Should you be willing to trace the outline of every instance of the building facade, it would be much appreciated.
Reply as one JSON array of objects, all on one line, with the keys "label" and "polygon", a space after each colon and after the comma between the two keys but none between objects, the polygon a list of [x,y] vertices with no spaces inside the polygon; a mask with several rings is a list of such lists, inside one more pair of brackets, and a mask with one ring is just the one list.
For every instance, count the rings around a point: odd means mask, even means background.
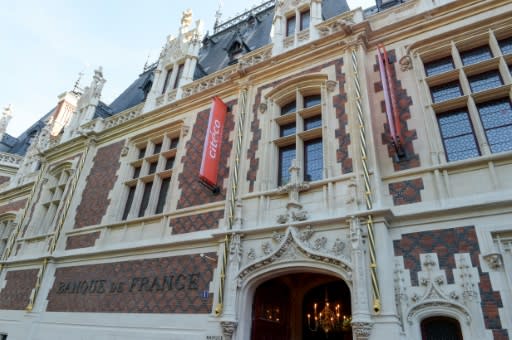
[{"label": "building facade", "polygon": [[[504,0],[438,0],[378,1],[374,8],[350,10],[344,1],[326,0],[269,1],[227,22],[216,22],[213,35],[202,35],[200,25],[192,25],[192,12],[184,12],[177,37],[168,37],[158,61],[145,70],[110,106],[100,100],[104,79],[99,68],[88,87],[62,93],[56,106],[17,139],[4,132],[12,113],[6,108],[0,119],[0,339],[254,339],[509,339],[512,326],[512,180],[512,3]],[[200,179],[206,150],[217,161],[212,184]],[[212,116],[212,98],[222,103],[223,124]]]}]

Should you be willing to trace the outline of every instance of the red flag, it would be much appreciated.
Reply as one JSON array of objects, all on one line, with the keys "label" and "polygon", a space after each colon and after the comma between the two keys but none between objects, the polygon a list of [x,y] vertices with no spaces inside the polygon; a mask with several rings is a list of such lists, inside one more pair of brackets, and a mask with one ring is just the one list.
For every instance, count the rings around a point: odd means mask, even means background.
[{"label": "red flag", "polygon": [[222,137],[223,133],[225,119],[227,111],[227,105],[218,97],[213,97],[212,102],[212,107],[210,113],[208,127],[204,143],[202,161],[200,171],[200,180],[213,187],[217,187],[217,180],[218,170],[221,154]]}]

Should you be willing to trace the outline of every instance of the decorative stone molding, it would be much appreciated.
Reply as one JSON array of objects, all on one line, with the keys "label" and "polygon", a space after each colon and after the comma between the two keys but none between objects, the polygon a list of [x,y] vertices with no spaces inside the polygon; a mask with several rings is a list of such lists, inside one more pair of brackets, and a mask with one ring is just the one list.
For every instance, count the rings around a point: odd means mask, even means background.
[{"label": "decorative stone molding", "polygon": [[284,224],[290,220],[295,221],[303,221],[308,218],[308,214],[303,208],[299,201],[299,192],[309,189],[310,186],[308,182],[301,182],[299,179],[299,168],[295,159],[293,159],[289,170],[290,174],[290,182],[287,184],[278,188],[278,193],[287,193],[289,194],[287,206],[287,214],[281,214],[277,216],[277,223]]},{"label": "decorative stone molding", "polygon": [[401,71],[407,71],[413,69],[413,67],[412,58],[408,55],[404,55],[399,61]]},{"label": "decorative stone molding", "polygon": [[371,323],[363,322],[351,322],[353,334],[355,339],[360,340],[368,340],[371,334],[372,325]]},{"label": "decorative stone molding", "polygon": [[5,165],[16,167],[18,167],[21,163],[23,159],[23,157],[19,156],[13,154],[5,153],[0,152],[0,164]]},{"label": "decorative stone molding", "polygon": [[331,80],[327,80],[325,83],[327,91],[330,92],[334,92],[338,83],[337,81]]},{"label": "decorative stone molding", "polygon": [[502,256],[500,253],[490,253],[486,255],[483,255],[483,258],[491,269],[496,270],[497,270],[501,269],[503,265]]},{"label": "decorative stone molding", "polygon": [[265,103],[260,103],[259,108],[259,112],[262,114],[266,112],[267,110],[267,104]]},{"label": "decorative stone molding", "polygon": [[204,77],[199,80],[189,84],[182,87],[182,98],[185,98],[194,94],[196,94],[224,83],[230,80],[232,74],[236,73],[236,66],[232,66],[224,69],[218,72],[213,73],[209,76]]},{"label": "decorative stone molding", "polygon": [[321,37],[324,37],[338,32],[345,31],[348,35],[351,31],[350,25],[354,24],[354,15],[352,12],[348,12],[348,13],[342,16],[337,16],[323,22],[316,26],[319,32]]},{"label": "decorative stone molding", "polygon": [[236,321],[221,321],[221,325],[223,333],[224,336],[226,340],[231,340],[236,329],[238,324]]},{"label": "decorative stone molding", "polygon": [[[304,231],[300,232],[294,227],[288,227],[280,243],[277,248],[273,249],[271,245],[268,241],[262,244],[262,249],[264,253],[263,257],[256,259],[256,251],[252,248],[248,251],[247,258],[254,261],[243,267],[238,274],[238,278],[242,280],[248,275],[262,267],[281,262],[297,261],[299,260],[313,262],[318,262],[335,266],[345,274],[345,280],[351,283],[352,271],[351,265],[349,259],[342,255],[333,255],[326,252],[321,252],[312,248],[310,245],[301,241],[301,237],[304,237]],[[318,243],[322,246],[323,240]]]},{"label": "decorative stone molding", "polygon": [[245,68],[246,67],[249,67],[255,65],[271,58],[271,54],[272,50],[271,46],[266,46],[264,47],[247,54],[243,56],[239,59],[239,63],[243,64]]},{"label": "decorative stone molding", "polygon": [[141,115],[142,111],[142,106],[139,106],[134,108],[120,113],[106,119],[105,120],[104,125],[104,129],[107,129],[115,127],[120,125],[137,117]]}]

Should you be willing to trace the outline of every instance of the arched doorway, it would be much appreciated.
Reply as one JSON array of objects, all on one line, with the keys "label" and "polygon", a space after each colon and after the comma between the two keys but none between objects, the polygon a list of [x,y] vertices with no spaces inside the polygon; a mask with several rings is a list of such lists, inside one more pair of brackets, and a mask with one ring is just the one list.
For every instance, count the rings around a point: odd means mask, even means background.
[{"label": "arched doorway", "polygon": [[262,283],[256,288],[252,308],[251,340],[291,340],[352,339],[352,332],[350,327],[351,315],[350,290],[344,281],[334,276],[314,273],[292,273],[273,278]]},{"label": "arched doorway", "polygon": [[462,340],[462,338],[460,326],[457,320],[447,317],[430,317],[421,321],[421,326],[422,340]]}]

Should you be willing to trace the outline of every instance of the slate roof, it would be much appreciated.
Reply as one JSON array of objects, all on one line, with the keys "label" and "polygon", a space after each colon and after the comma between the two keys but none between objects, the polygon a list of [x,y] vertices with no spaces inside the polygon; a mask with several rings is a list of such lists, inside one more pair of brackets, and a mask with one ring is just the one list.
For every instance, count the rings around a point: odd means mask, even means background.
[{"label": "slate roof", "polygon": [[[220,29],[211,36],[206,35],[199,53],[199,58],[194,77],[194,81],[215,72],[229,65],[232,61],[228,52],[236,41],[241,45],[244,54],[271,43],[270,34],[274,12],[273,0],[260,5],[254,9],[218,26]],[[105,118],[123,111],[144,101],[146,97],[148,86],[153,80],[153,74],[156,64],[145,71],[122,93],[109,105],[100,101],[95,113],[94,118],[100,117]],[[0,143],[0,152],[6,152],[24,155],[28,147],[31,138],[41,130],[54,109],[53,109],[17,138],[5,134]],[[345,0],[323,0],[322,5],[322,15],[325,20],[350,10]]]}]

